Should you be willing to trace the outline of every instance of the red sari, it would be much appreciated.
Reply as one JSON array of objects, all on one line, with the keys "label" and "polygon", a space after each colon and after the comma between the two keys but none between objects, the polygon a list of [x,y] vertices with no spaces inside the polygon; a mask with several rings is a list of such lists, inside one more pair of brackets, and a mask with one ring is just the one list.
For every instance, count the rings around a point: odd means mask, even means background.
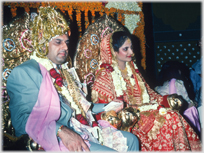
[{"label": "red sari", "polygon": [[[127,108],[131,105],[140,106],[144,104],[144,100],[149,99],[147,105],[152,105],[152,101],[156,101],[160,106],[156,109],[150,109],[146,111],[141,111],[139,121],[136,123],[131,132],[136,135],[139,139],[141,144],[141,151],[181,151],[188,150],[197,151],[201,151],[201,142],[198,136],[192,128],[180,114],[176,111],[170,110],[169,105],[167,101],[167,96],[161,96],[151,89],[137,69],[133,62],[128,63],[131,68],[133,75],[132,77],[135,81],[135,85],[132,86],[129,79],[123,79],[126,83],[126,91],[123,91],[124,94],[119,97],[117,97],[115,88],[111,72],[115,71],[112,66],[113,58],[113,52],[112,48],[110,44],[111,34],[110,34],[103,38],[101,42],[100,55],[102,64],[100,69],[97,73],[95,77],[94,83],[92,87],[92,101],[95,103],[109,103],[115,99],[119,99],[124,101]],[[159,113],[159,109],[162,107],[166,107],[167,109],[166,113],[162,114]],[[96,115],[96,120],[100,119],[101,112]],[[146,92],[145,96],[141,96]],[[148,98],[143,98],[146,96]]]},{"label": "red sari", "polygon": [[[137,123],[132,130],[132,133],[136,135],[139,139],[141,143],[141,151],[181,151],[188,150],[197,151],[201,151],[201,142],[199,137],[191,127],[186,121],[178,112],[168,109],[166,115],[160,115],[159,110],[155,110],[151,109],[153,110],[144,111],[140,113],[140,119]],[[116,97],[116,93],[111,74],[111,71],[105,68],[101,68],[98,72],[96,76],[94,84],[92,88],[92,92],[93,102],[98,103],[108,103],[113,100],[117,98],[123,100],[127,107],[131,102],[126,95],[130,95],[134,97],[136,105],[142,105],[141,96],[141,90],[138,84],[138,79],[142,80],[144,83],[147,91],[149,95],[150,101],[157,100],[158,104],[165,107],[169,107],[167,100],[167,96],[162,96],[158,94],[152,90],[138,71],[139,70],[135,70],[134,78],[136,83],[132,89],[130,81],[125,79],[127,89],[124,93],[124,95],[120,97]],[[96,119],[100,119],[100,113],[96,115]],[[133,69],[133,65],[131,68]]]}]

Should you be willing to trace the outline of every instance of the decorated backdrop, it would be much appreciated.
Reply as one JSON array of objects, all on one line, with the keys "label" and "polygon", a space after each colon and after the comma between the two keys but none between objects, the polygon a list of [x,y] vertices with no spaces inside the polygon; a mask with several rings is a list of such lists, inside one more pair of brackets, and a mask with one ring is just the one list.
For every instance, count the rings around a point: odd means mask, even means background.
[{"label": "decorated backdrop", "polygon": [[146,69],[146,63],[145,65],[146,56],[145,45],[144,24],[145,26],[144,19],[144,15],[142,11],[142,6],[143,6],[142,2],[131,1],[129,2],[6,2],[2,4],[5,6],[9,6],[11,13],[13,18],[16,17],[18,8],[24,8],[26,13],[30,14],[32,8],[36,8],[38,12],[38,10],[39,6],[48,6],[48,5],[61,10],[64,14],[68,15],[69,18],[71,22],[75,19],[76,19],[77,25],[78,27],[79,37],[81,37],[83,33],[82,28],[86,29],[89,25],[95,21],[96,17],[103,16],[105,13],[109,16],[111,16],[120,22],[126,27],[128,28],[130,32],[140,38],[142,59],[141,60],[141,64],[144,69]]}]

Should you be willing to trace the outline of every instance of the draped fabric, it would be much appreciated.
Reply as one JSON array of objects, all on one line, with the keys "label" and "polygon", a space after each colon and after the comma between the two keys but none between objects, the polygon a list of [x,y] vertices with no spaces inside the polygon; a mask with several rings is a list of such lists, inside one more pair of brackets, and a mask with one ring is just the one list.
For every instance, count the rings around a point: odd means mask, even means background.
[{"label": "draped fabric", "polygon": [[[164,121],[159,121],[162,120],[158,117],[161,117],[157,111],[151,111],[145,113],[156,114],[155,118],[154,120],[150,120],[148,116],[142,115],[140,120],[138,124],[140,124],[138,128],[133,128],[132,133],[136,135],[141,141],[141,147],[142,151],[191,151],[201,151],[201,143],[198,136],[195,132],[191,127],[179,113],[169,110],[166,115],[162,116]],[[151,130],[147,132],[145,128],[140,128],[144,126],[150,127],[151,125]],[[151,115],[150,118],[152,118]]]},{"label": "draped fabric", "polygon": [[112,33],[106,36],[102,39],[100,47],[102,48],[100,48],[100,52],[101,62],[103,63],[110,64],[111,66],[112,62],[112,57],[110,45],[110,39],[112,35]]},{"label": "draped fabric", "polygon": [[59,119],[60,115],[60,103],[58,95],[54,86],[53,85],[50,75],[46,69],[46,68],[39,64],[41,69],[41,71],[43,78],[41,86],[39,92],[38,99],[30,115],[26,124],[26,131],[31,138],[39,144],[47,151],[60,151],[60,146],[59,146],[56,134],[56,121]]},{"label": "draped fabric", "polygon": [[[44,150],[47,151],[69,151],[64,145],[61,140],[59,143],[56,134],[56,121],[59,119],[60,115],[60,102],[58,94],[53,84],[49,73],[46,69],[46,68],[39,64],[41,71],[41,73],[43,77],[41,85],[39,92],[38,99],[30,115],[26,124],[26,131],[31,138],[36,142],[41,145]],[[90,147],[89,141],[85,141],[88,147],[89,146]],[[85,135],[82,135],[82,138],[85,138]]]},{"label": "draped fabric", "polygon": [[[113,79],[110,73],[107,69],[103,68],[99,70],[96,76],[94,84],[92,88],[92,94],[93,102],[98,103],[108,103],[113,100],[122,98],[127,107],[131,101],[129,98],[130,96],[137,101],[136,105],[140,106],[144,103],[141,98],[141,86],[137,84],[142,81],[145,85],[145,89],[149,95],[150,101],[150,106],[152,101],[157,102],[161,106],[167,107],[166,113],[160,115],[159,109],[150,109],[145,111],[141,111],[139,120],[132,129],[132,133],[136,135],[140,139],[141,145],[141,151],[165,151],[186,150],[201,151],[201,142],[198,136],[192,128],[179,113],[172,110],[170,110],[167,100],[167,96],[162,96],[158,94],[153,90],[149,86],[145,81],[138,69],[133,70],[134,66],[133,67],[133,62],[130,62],[134,77],[135,81],[135,85],[133,87],[128,79],[123,79],[126,83],[126,87],[127,89],[121,97],[117,97],[115,93],[117,88],[114,86]],[[109,51],[105,54],[110,56],[110,43],[108,46],[109,41],[101,43],[101,51]],[[133,88],[135,90],[129,90]],[[111,93],[107,93],[108,90]]]},{"label": "draped fabric", "polygon": [[175,88],[175,84],[176,78],[175,80],[174,78],[170,80],[169,85],[169,94],[173,94],[177,93],[176,86]]},{"label": "draped fabric", "polygon": [[[51,78],[49,72],[39,63],[41,71],[43,77],[39,92],[38,99],[29,116],[28,120],[26,124],[26,131],[31,138],[36,142],[42,146],[45,151],[69,151],[64,145],[61,140],[59,142],[56,135],[56,122],[60,116],[60,102],[58,94],[54,86]],[[85,142],[90,149],[91,144],[88,142],[91,141],[95,143],[100,143],[97,139],[99,137],[104,145],[118,151],[127,151],[128,147],[128,142],[125,136],[118,130],[111,126],[107,126],[103,121],[99,122],[101,125],[101,129],[97,126],[93,127],[88,125],[85,125],[76,119],[71,116],[70,122],[75,130],[82,138],[87,140]],[[93,119],[92,114],[87,115],[91,120]]]}]

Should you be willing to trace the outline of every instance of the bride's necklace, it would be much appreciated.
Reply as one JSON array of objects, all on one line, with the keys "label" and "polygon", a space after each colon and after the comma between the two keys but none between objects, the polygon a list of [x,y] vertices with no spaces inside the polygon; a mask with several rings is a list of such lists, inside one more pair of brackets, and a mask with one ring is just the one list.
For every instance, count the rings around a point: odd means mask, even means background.
[{"label": "bride's necklace", "polygon": [[127,78],[128,77],[128,73],[127,68],[126,66],[125,69],[121,69],[119,66],[119,70],[120,70],[122,75],[123,75],[124,78]]},{"label": "bride's necklace", "polygon": [[[118,97],[122,95],[123,95],[123,91],[126,91],[127,90],[126,86],[126,82],[125,82],[121,71],[117,65],[115,65],[113,66],[114,70],[111,74],[113,79],[113,83],[115,87],[116,93]],[[131,78],[132,74],[133,76],[132,69],[131,70],[130,66],[127,61],[125,70],[127,74],[126,76],[129,77],[130,81],[133,86],[135,85],[135,81],[134,78]],[[122,71],[124,71],[123,69]]]},{"label": "bride's necklace", "polygon": [[[122,72],[125,71],[127,72],[127,76],[129,79],[132,86],[133,88],[136,83],[134,77],[132,77],[133,73],[129,63],[127,61],[126,66],[126,68],[125,69],[121,71],[117,65],[115,65],[113,66],[114,70],[111,74],[113,79],[113,84],[114,84],[117,97],[121,97],[119,96],[123,95],[123,91],[126,91],[127,90],[126,83],[124,80],[123,75],[122,77]],[[144,82],[141,82],[144,89],[144,92],[143,90],[141,97],[142,95],[143,103],[149,103],[149,96],[147,92],[146,88],[144,84]],[[137,69],[137,67],[134,63],[134,68]]]}]

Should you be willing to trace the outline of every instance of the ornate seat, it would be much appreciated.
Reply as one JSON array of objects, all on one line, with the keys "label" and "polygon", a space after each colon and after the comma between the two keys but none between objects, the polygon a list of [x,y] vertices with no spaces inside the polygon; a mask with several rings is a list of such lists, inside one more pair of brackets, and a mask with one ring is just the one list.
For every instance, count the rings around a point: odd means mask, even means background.
[{"label": "ornate seat", "polygon": [[91,89],[95,77],[95,73],[101,63],[100,62],[100,43],[103,37],[108,34],[112,33],[114,31],[125,30],[125,27],[115,19],[104,14],[105,15],[96,19],[94,23],[90,24],[86,30],[85,31],[78,43],[76,52],[73,60],[73,64],[76,70],[79,77],[80,81],[86,84],[87,86],[88,93],[87,98],[90,99]]}]

